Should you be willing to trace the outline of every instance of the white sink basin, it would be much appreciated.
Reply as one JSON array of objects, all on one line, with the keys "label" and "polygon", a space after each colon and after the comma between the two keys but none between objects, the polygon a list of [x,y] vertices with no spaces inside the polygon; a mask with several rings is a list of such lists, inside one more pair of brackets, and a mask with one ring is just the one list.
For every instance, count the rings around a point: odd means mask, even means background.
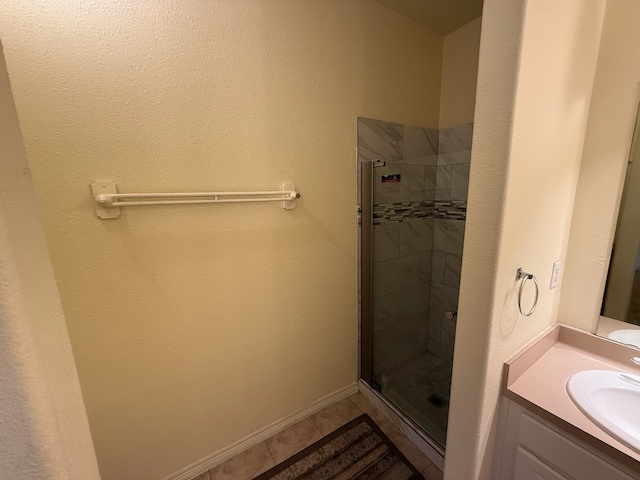
[{"label": "white sink basin", "polygon": [[640,375],[604,370],[586,370],[573,375],[567,382],[567,390],[571,399],[582,412],[605,431],[635,451],[640,453]]},{"label": "white sink basin", "polygon": [[609,333],[608,338],[615,341],[625,344],[640,348],[640,329],[623,329],[619,330],[616,330]]}]

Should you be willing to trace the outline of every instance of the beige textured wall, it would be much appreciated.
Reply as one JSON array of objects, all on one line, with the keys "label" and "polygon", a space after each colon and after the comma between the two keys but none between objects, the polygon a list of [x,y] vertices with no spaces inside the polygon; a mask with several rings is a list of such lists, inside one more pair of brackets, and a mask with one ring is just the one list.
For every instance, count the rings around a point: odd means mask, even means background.
[{"label": "beige textured wall", "polygon": [[605,284],[618,209],[640,96],[640,4],[633,0],[608,0],[587,132],[572,224],[560,305],[559,321],[595,332]]},{"label": "beige textured wall", "polygon": [[42,226],[38,217],[35,196],[1,45],[0,48],[0,380],[0,480],[99,480],[98,469],[79,383]]},{"label": "beige textured wall", "polygon": [[[565,255],[594,77],[605,1],[547,0],[516,2],[509,0],[486,0],[484,7],[468,213],[465,240],[445,469],[445,480],[490,478],[502,366],[505,360],[556,320],[560,289],[548,290],[552,263]],[[524,319],[517,311],[515,274],[519,266],[537,275],[541,289],[538,307],[533,316]]]},{"label": "beige textured wall", "polygon": [[440,102],[440,113],[439,128],[445,128],[474,122],[474,114],[480,41],[481,18],[478,18],[445,36],[443,44],[442,86]]},{"label": "beige textured wall", "polygon": [[[438,127],[442,37],[372,1],[236,0],[46,2],[9,0],[0,6],[0,27],[24,135],[102,473],[104,480],[159,479],[330,393],[355,382],[357,373],[357,314],[355,196],[356,116],[363,116],[410,124]],[[118,220],[102,221],[95,217],[88,184],[94,180],[114,180],[123,192],[277,189],[284,180],[294,182],[303,196],[293,212],[268,204],[129,209]]]}]

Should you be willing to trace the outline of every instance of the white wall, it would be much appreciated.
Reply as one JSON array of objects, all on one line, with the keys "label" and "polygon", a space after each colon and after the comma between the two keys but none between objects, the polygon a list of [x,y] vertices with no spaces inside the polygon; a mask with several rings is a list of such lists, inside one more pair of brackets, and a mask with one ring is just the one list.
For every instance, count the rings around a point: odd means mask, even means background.
[{"label": "white wall", "polygon": [[0,478],[8,480],[96,480],[100,478],[79,383],[42,227],[38,218],[34,192],[1,45],[0,48],[0,371]]},{"label": "white wall", "polygon": [[474,116],[481,27],[481,18],[477,18],[445,36],[443,44],[442,86],[440,101],[440,112],[439,127],[442,129],[473,122]]},{"label": "white wall", "polygon": [[[442,37],[370,0],[310,2],[306,0],[122,1],[8,1],[0,5],[0,35],[5,41],[9,71],[75,355],[103,480],[157,480],[357,380],[356,192],[356,116],[363,116],[428,127],[438,127]],[[284,180],[294,182],[302,195],[296,210],[288,212],[273,204],[131,209],[114,221],[96,219],[88,185],[95,180],[113,180],[123,192],[277,189]]]},{"label": "white wall", "polygon": [[564,276],[559,320],[570,325],[581,326],[595,333],[610,259],[610,253],[637,111],[640,100],[640,13],[640,4],[633,0],[608,0],[587,131],[571,229],[571,233]]},{"label": "white wall", "polygon": [[[445,473],[445,480],[490,478],[502,367],[505,360],[557,319],[560,289],[548,290],[552,263],[565,256],[598,50],[605,2],[537,0],[533,1],[486,0],[484,5],[468,209],[454,363]],[[539,304],[533,317],[525,318],[518,314],[516,269],[520,266],[536,275],[541,287]]]}]

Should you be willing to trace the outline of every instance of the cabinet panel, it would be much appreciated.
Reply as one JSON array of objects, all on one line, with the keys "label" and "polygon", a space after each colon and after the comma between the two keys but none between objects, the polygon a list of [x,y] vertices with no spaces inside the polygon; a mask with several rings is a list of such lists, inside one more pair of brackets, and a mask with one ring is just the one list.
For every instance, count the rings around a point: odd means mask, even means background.
[{"label": "cabinet panel", "polygon": [[605,461],[578,445],[571,439],[553,430],[525,412],[521,417],[518,443],[548,463],[572,478],[581,479],[633,480],[632,478]]},{"label": "cabinet panel", "polygon": [[[640,473],[637,473],[584,443],[580,440],[544,420],[515,402],[503,397],[501,402],[500,417],[493,470],[491,478],[495,480],[537,480],[562,478],[566,477],[573,480],[640,480]],[[533,464],[535,468],[525,469]]]},{"label": "cabinet panel", "polygon": [[516,452],[514,475],[513,480],[570,480],[541,461],[535,456],[523,448],[519,446]]}]

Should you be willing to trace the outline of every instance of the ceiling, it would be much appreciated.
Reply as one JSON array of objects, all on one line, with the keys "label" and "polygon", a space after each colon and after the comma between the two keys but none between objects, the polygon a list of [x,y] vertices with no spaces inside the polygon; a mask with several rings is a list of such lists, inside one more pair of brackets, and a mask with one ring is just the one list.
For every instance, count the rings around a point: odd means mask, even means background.
[{"label": "ceiling", "polygon": [[483,0],[374,0],[379,3],[420,24],[443,35],[448,34],[482,15]]}]

